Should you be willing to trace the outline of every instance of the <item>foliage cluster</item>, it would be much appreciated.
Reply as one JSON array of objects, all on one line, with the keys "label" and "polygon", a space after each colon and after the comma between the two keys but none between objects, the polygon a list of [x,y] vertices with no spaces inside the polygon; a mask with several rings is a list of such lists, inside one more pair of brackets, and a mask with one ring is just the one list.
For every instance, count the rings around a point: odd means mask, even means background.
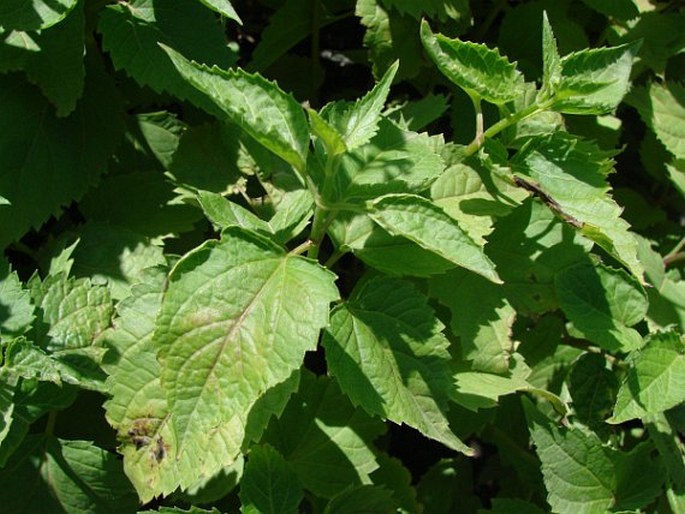
[{"label": "foliage cluster", "polygon": [[685,237],[685,7],[681,1],[619,0],[251,0],[4,0],[0,5],[0,304],[0,484],[5,512],[128,513],[132,512],[355,513],[685,513]]}]

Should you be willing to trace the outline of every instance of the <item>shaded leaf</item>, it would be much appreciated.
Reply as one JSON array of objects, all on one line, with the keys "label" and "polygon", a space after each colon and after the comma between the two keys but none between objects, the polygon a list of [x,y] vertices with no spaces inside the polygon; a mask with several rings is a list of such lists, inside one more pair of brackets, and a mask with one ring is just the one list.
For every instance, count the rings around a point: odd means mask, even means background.
[{"label": "shaded leaf", "polygon": [[658,414],[685,401],[685,342],[682,336],[675,332],[666,332],[653,335],[645,346],[636,356],[624,382],[619,390],[613,415],[607,422],[612,423],[620,423],[637,418],[642,418],[650,414]]},{"label": "shaded leaf", "polygon": [[382,422],[367,415],[361,409],[353,407],[348,397],[342,393],[336,382],[326,377],[316,377],[308,372],[303,372],[299,392],[292,397],[282,415],[277,419],[272,419],[263,440],[276,448],[296,472],[299,480],[306,489],[323,498],[331,498],[351,486],[371,483],[370,474],[379,468],[373,441],[386,430]]},{"label": "shaded leaf", "polygon": [[442,333],[443,326],[436,318],[426,299],[415,290],[410,283],[388,278],[379,278],[369,281],[357,288],[348,302],[336,308],[332,313],[330,327],[326,332],[323,340],[330,372],[338,379],[342,389],[354,403],[363,407],[366,411],[398,423],[404,423],[418,430],[424,435],[469,455],[472,451],[452,433],[445,418],[447,393],[451,381],[449,365],[448,341]]},{"label": "shaded leaf", "polygon": [[0,8],[0,28],[12,30],[36,30],[48,28],[64,19],[78,3],[78,0],[6,0]]},{"label": "shaded leaf", "polygon": [[299,512],[299,505],[303,498],[303,492],[296,475],[282,456],[270,446],[266,445],[254,446],[250,451],[247,464],[240,485],[240,496],[242,504],[241,513],[246,514],[295,514]]},{"label": "shaded leaf", "polygon": [[187,99],[206,107],[210,101],[195,91],[176,70],[171,60],[160,47],[159,43],[172,47],[190,59],[224,68],[236,63],[236,53],[227,47],[223,29],[214,14],[199,2],[193,1],[179,3],[173,0],[134,0],[106,6],[100,17],[98,30],[103,36],[103,48],[110,53],[115,68],[123,70],[140,84],[148,86],[158,92],[167,92],[181,99]]},{"label": "shaded leaf", "polygon": [[27,437],[21,447],[10,460],[6,468],[0,471],[0,483],[4,490],[10,490],[15,493],[4,500],[5,507],[11,512],[66,512],[81,514],[105,511],[115,513],[128,514],[137,508],[138,500],[121,469],[121,464],[115,456],[85,441],[65,441],[43,435],[32,435]]},{"label": "shaded leaf", "polygon": [[621,270],[617,270],[601,265],[594,266],[588,263],[580,263],[562,271],[555,277],[555,287],[561,308],[571,322],[574,334],[587,339],[610,351],[631,351],[643,346],[642,336],[632,327],[643,319],[647,312],[648,305],[646,293],[638,282]]},{"label": "shaded leaf", "polygon": [[384,196],[372,202],[369,216],[392,235],[405,237],[422,247],[462,267],[481,275],[491,281],[497,283],[501,282],[495,270],[494,265],[479,246],[461,229],[455,220],[450,217],[439,207],[423,197],[412,195],[398,195]]}]

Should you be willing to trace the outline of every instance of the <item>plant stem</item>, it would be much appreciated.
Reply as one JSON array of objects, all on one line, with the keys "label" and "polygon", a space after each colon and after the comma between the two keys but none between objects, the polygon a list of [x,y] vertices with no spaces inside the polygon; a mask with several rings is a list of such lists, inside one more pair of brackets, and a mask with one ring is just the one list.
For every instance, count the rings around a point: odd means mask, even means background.
[{"label": "plant stem", "polygon": [[324,265],[325,267],[330,269],[339,259],[349,252],[338,249],[336,249],[331,255],[325,263]]},{"label": "plant stem", "polygon": [[547,102],[540,105],[534,104],[520,111],[514,113],[500,120],[485,131],[482,135],[482,141],[480,141],[476,138],[465,148],[465,158],[475,153],[479,150],[486,139],[491,138],[507,128],[521,121],[526,118],[547,110],[551,106],[551,102]]},{"label": "plant stem", "polygon": [[328,211],[320,206],[316,206],[315,208],[311,231],[310,233],[309,240],[311,244],[307,252],[307,256],[312,259],[317,259],[319,253],[320,245],[324,237],[327,224],[326,222],[326,218]]},{"label": "plant stem", "polygon": [[664,256],[663,261],[665,266],[675,261],[683,259],[683,255],[682,251],[685,246],[685,237],[679,241],[671,251]]},{"label": "plant stem", "polygon": [[311,240],[308,239],[293,249],[288,253],[291,255],[300,255],[311,248],[313,244]]},{"label": "plant stem", "polygon": [[476,131],[474,141],[478,143],[479,147],[484,143],[484,124],[481,101],[480,97],[476,96],[471,96],[471,98],[474,108],[476,116]]},{"label": "plant stem", "polygon": [[53,434],[54,427],[56,422],[57,412],[58,411],[50,411],[47,421],[45,429],[45,434],[49,436]]}]

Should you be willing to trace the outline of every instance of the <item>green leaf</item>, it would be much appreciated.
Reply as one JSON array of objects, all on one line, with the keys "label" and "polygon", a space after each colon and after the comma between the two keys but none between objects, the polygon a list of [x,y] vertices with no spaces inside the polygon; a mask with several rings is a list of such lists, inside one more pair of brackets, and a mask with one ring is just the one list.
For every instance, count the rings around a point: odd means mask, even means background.
[{"label": "green leaf", "polygon": [[451,514],[462,509],[466,512],[475,512],[477,508],[481,506],[481,501],[474,493],[473,471],[468,458],[458,457],[456,458],[442,459],[433,465],[428,470],[421,478],[417,486],[418,499],[424,507],[424,512],[429,512],[435,514]]},{"label": "green leaf", "polygon": [[421,2],[415,2],[411,0],[381,0],[384,5],[394,9],[402,14],[408,14],[419,20],[425,16],[430,18],[452,23],[457,22],[468,22],[470,18],[469,2],[465,0],[428,0]]},{"label": "green leaf", "polygon": [[512,335],[512,327],[517,314],[504,295],[503,287],[461,269],[455,269],[443,275],[439,275],[429,281],[430,293],[451,311],[451,321],[450,326],[452,333],[459,337],[462,355],[464,359],[470,360],[473,370],[501,374],[507,373],[510,359],[516,345]]},{"label": "green leaf", "polygon": [[372,514],[389,514],[397,512],[396,502],[393,499],[392,492],[384,488],[370,485],[363,485],[361,486],[351,487],[342,492],[330,501],[323,512],[323,514],[343,514],[353,512],[360,512]]},{"label": "green leaf", "polygon": [[200,0],[200,2],[209,8],[220,14],[225,17],[233,20],[242,25],[242,22],[229,0]]},{"label": "green leaf", "polygon": [[332,125],[314,110],[308,108],[307,111],[309,117],[312,133],[321,141],[325,148],[327,157],[332,157],[344,153],[348,150],[347,146],[342,134]]},{"label": "green leaf", "polygon": [[448,167],[431,186],[430,195],[434,202],[459,223],[460,227],[478,244],[485,245],[484,237],[491,232],[494,219],[507,214],[521,201],[526,198],[526,194],[502,178],[504,170],[488,160],[473,158],[463,162],[459,162]]},{"label": "green leaf", "polygon": [[360,18],[360,22],[366,29],[363,40],[364,44],[369,50],[369,56],[373,66],[373,77],[379,77],[395,62],[399,60],[399,69],[397,73],[397,80],[415,77],[423,63],[421,42],[417,36],[418,28],[418,22],[410,17],[398,15],[390,10],[383,7],[379,0],[358,0],[355,7],[355,15]]},{"label": "green leaf", "polygon": [[222,229],[233,226],[239,227],[256,232],[268,237],[273,236],[273,232],[269,224],[245,208],[229,200],[218,194],[205,191],[200,191],[197,198],[205,214],[212,223]]},{"label": "green leaf", "polygon": [[174,49],[164,46],[165,51],[182,77],[195,88],[208,96],[225,117],[238,125],[262,145],[267,148],[302,172],[305,166],[309,142],[309,126],[303,109],[292,96],[281,90],[276,84],[265,79],[257,74],[249,74],[240,69],[225,71],[215,66],[211,68],[188,60]]},{"label": "green leaf", "polygon": [[390,87],[398,69],[399,62],[395,62],[388,69],[380,80],[371,91],[341,112],[340,109],[324,110],[325,115],[342,136],[346,144],[348,150],[352,150],[370,141],[378,131],[382,111],[388,96]]},{"label": "green leaf", "polygon": [[[0,248],[20,237],[31,227],[38,227],[50,216],[58,213],[63,205],[81,197],[106,169],[106,161],[118,143],[121,127],[116,92],[109,81],[93,66],[89,66],[84,95],[74,112],[68,118],[55,118],[52,108],[36,89],[14,76],[0,76],[0,131],[5,135],[0,143],[0,191],[12,204],[0,209]],[[50,184],[50,187],[36,187],[36,184]],[[108,102],[102,102],[102,98],[108,98]]]},{"label": "green leaf", "polygon": [[0,8],[0,29],[9,30],[36,30],[45,29],[54,25],[64,19],[79,2],[78,0],[5,0]]},{"label": "green leaf", "polygon": [[499,398],[520,391],[528,391],[537,392],[526,380],[531,370],[524,362],[520,355],[515,355],[511,368],[506,376],[474,371],[459,371],[454,374],[455,389],[451,398],[457,403],[467,408],[474,410],[496,406]]},{"label": "green leaf", "polygon": [[644,87],[635,88],[627,98],[627,103],[635,107],[644,121],[654,132],[670,153],[678,159],[685,159],[685,86],[677,82],[669,82],[661,84],[653,82]]},{"label": "green leaf", "polygon": [[413,195],[387,195],[372,202],[369,216],[392,235],[405,237],[426,249],[462,267],[481,275],[491,281],[497,283],[501,282],[495,270],[494,265],[479,246],[460,228],[456,221],[446,214],[442,209],[425,198]]},{"label": "green leaf", "polygon": [[[80,211],[92,222],[100,222],[106,225],[115,225],[140,235],[152,238],[155,243],[159,244],[159,239],[174,234],[191,231],[194,221],[201,219],[201,213],[196,208],[174,202],[174,190],[172,184],[166,179],[161,171],[151,170],[112,174],[104,178],[97,187],[90,190],[79,204]],[[122,202],[121,198],[126,198],[127,202]]]},{"label": "green leaf", "polygon": [[568,267],[586,259],[587,252],[592,248],[592,242],[584,238],[556,216],[547,206],[528,198],[508,216],[496,221],[494,232],[488,238],[488,254],[496,264],[499,273],[504,282],[503,288],[506,298],[519,314],[548,312],[558,309],[559,303],[554,287],[554,281],[557,273]]},{"label": "green leaf", "polygon": [[248,460],[240,486],[240,495],[242,506],[241,513],[246,514],[297,514],[303,497],[303,492],[296,475],[282,456],[269,445],[254,446],[250,451]]},{"label": "green leaf", "polygon": [[667,490],[666,494],[672,511],[677,512],[685,506],[685,456],[683,452],[683,446],[679,439],[679,435],[669,422],[668,418],[664,414],[648,415],[645,425],[648,430],[649,435],[663,460],[668,475]]},{"label": "green leaf", "polygon": [[14,493],[4,499],[4,507],[10,512],[67,512],[77,514],[88,514],[94,512],[105,512],[129,514],[138,507],[138,499],[122,471],[120,462],[115,455],[101,449],[86,441],[66,441],[43,435],[32,435],[27,437],[22,445],[0,473],[0,485],[6,492],[10,490]]},{"label": "green leaf", "polygon": [[630,83],[629,79],[633,61],[640,47],[640,41],[634,43],[608,48],[585,49],[565,56],[561,59],[561,67],[559,81],[554,90],[554,97],[551,108],[556,111],[569,114],[606,114],[612,112],[620,103],[628,90]]},{"label": "green leaf", "polygon": [[406,127],[407,130],[418,131],[422,130],[428,125],[441,117],[448,110],[448,97],[441,94],[434,94],[430,93],[418,100],[410,101],[399,107],[386,110],[387,115],[400,126]]},{"label": "green leaf", "polygon": [[239,188],[242,178],[238,165],[241,130],[234,124],[216,122],[211,124],[207,124],[189,128],[181,137],[168,169],[174,183],[178,186],[192,191],[203,190],[219,193],[230,193]]},{"label": "green leaf", "polygon": [[421,24],[421,38],[425,49],[431,59],[446,77],[473,97],[480,98],[497,105],[502,105],[515,99],[521,94],[524,82],[523,77],[513,64],[500,55],[498,49],[490,49],[486,45],[457,39],[451,39],[441,34],[433,34],[427,21],[423,20]]},{"label": "green leaf", "polygon": [[[221,242],[209,241],[187,254],[171,271],[154,338],[162,364],[162,383],[166,391],[180,455],[201,459],[209,437],[220,437],[225,446],[222,454],[212,455],[225,466],[233,461],[242,443],[247,413],[266,390],[287,379],[301,364],[305,352],[315,348],[319,330],[327,324],[329,303],[339,297],[333,282],[334,276],[316,264],[301,257],[285,254],[280,248],[250,232],[232,226],[225,231]],[[291,298],[299,298],[297,305],[291,303]]]},{"label": "green leaf", "polygon": [[[83,92],[85,72],[84,63],[84,14],[82,5],[77,5],[62,22],[48,29],[37,32],[14,32],[5,40],[5,44],[0,44],[0,70],[4,71],[21,69],[25,71],[30,81],[37,85],[43,93],[56,107],[58,116],[66,116],[72,112]],[[8,44],[10,38],[17,38],[16,44]]]},{"label": "green leaf", "polygon": [[40,297],[34,294],[34,300],[39,308],[42,323],[47,325],[47,331],[42,331],[37,334],[39,345],[51,352],[57,352],[63,350],[83,348],[92,345],[95,338],[109,326],[113,310],[109,291],[106,287],[92,285],[89,279],[81,279],[67,278],[63,277],[49,278],[42,284],[43,291]]},{"label": "green leaf", "polygon": [[284,244],[301,231],[301,222],[309,217],[311,210],[311,197],[308,192],[301,191],[305,194],[296,197],[292,195],[288,196],[274,216],[268,222],[263,220],[243,207],[226,199],[220,195],[203,191],[199,192],[198,199],[203,210],[212,223],[223,229],[232,226],[238,226],[261,234],[272,239],[279,244]]},{"label": "green leaf", "polygon": [[262,440],[276,448],[295,471],[304,488],[323,498],[331,498],[351,486],[371,483],[370,474],[379,468],[376,455],[377,451],[373,443],[385,430],[384,424],[376,418],[371,418],[360,409],[353,407],[348,397],[341,392],[336,382],[326,377],[317,377],[303,370],[298,394],[292,397],[282,415],[277,419],[272,419]]},{"label": "green leaf", "polygon": [[608,17],[617,18],[621,20],[629,20],[639,15],[639,7],[635,0],[581,0],[586,4],[592,8]]},{"label": "green leaf", "polygon": [[416,498],[416,492],[412,484],[412,477],[411,473],[402,463],[399,459],[381,453],[376,457],[380,467],[371,474],[371,479],[375,485],[386,487],[392,491],[393,497],[397,502],[399,506],[399,512],[410,513],[419,511],[421,507]]},{"label": "green leaf", "polygon": [[685,401],[685,339],[676,332],[671,331],[653,335],[645,346],[636,356],[624,382],[619,390],[613,415],[607,422],[616,424],[637,418],[643,418],[650,414],[658,414]]},{"label": "green leaf", "polygon": [[17,336],[24,333],[29,329],[34,318],[34,307],[31,301],[30,293],[25,290],[16,272],[11,271],[9,265],[4,259],[0,259],[0,335],[4,338],[8,336]]},{"label": "green leaf", "polygon": [[[252,60],[248,66],[248,70],[262,72],[267,69],[301,41],[310,36],[315,23],[312,3],[308,0],[286,0],[278,5],[278,9],[269,19],[269,24],[260,32],[260,40],[252,54]],[[316,21],[319,25],[316,29],[322,29],[340,18],[331,13],[327,7],[327,2],[321,2],[318,7],[319,11]]]},{"label": "green leaf", "polygon": [[645,268],[645,273],[648,283],[654,287],[645,288],[649,299],[649,308],[647,315],[651,327],[664,328],[674,324],[680,326],[681,330],[685,331],[685,281],[679,280],[674,276],[666,273],[663,257],[651,248],[649,241],[638,235],[639,257]]},{"label": "green leaf", "polygon": [[598,430],[613,408],[616,392],[618,388],[618,382],[615,375],[607,366],[606,358],[600,354],[586,353],[578,359],[571,370],[568,385],[576,416],[583,423],[590,427]]},{"label": "green leaf", "polygon": [[205,107],[211,106],[211,102],[187,83],[167,54],[160,48],[159,44],[167,45],[191,59],[201,62],[226,68],[234,64],[236,60],[236,53],[227,46],[223,28],[214,14],[198,2],[190,1],[179,3],[173,0],[133,0],[106,6],[101,13],[98,30],[102,34],[104,50],[109,51],[116,70],[123,70],[140,84],[151,88],[157,92],[167,92],[181,99],[188,99]]},{"label": "green leaf", "polygon": [[586,263],[581,263],[565,269],[555,277],[555,287],[560,306],[572,324],[573,332],[610,351],[631,351],[643,346],[642,336],[632,327],[643,319],[647,313],[648,303],[646,293],[639,283],[623,271],[610,268],[600,264],[596,266]]},{"label": "green leaf", "polygon": [[616,512],[638,509],[650,503],[661,491],[663,479],[663,468],[660,461],[651,456],[653,448],[648,444],[641,444],[628,453],[617,451],[605,446],[594,433],[588,433],[580,428],[560,428],[542,415],[529,401],[523,400],[532,439],[541,462],[544,480],[548,493],[547,500],[554,512],[561,514],[602,514],[608,511]]},{"label": "green leaf", "polygon": [[[186,132],[186,125],[173,114],[166,111],[159,111],[141,114],[129,119],[133,126],[130,130],[139,134],[143,139],[135,138],[133,144],[136,149],[140,146],[148,146],[150,152],[159,162],[165,171],[171,166],[172,158],[177,150],[181,136]],[[140,165],[139,169],[144,169],[148,165]]]},{"label": "green leaf", "polygon": [[369,143],[351,152],[341,155],[339,168],[335,171],[333,192],[329,194],[332,201],[349,202],[357,202],[390,193],[420,192],[428,188],[431,184],[444,170],[444,163],[439,153],[443,143],[442,137],[431,137],[426,134],[419,134],[401,129],[386,119],[379,121],[379,131]]},{"label": "green leaf", "polygon": [[443,327],[427,303],[427,299],[417,292],[410,283],[388,278],[378,278],[367,282],[356,289],[349,301],[333,310],[329,327],[323,339],[329,369],[353,403],[361,406],[369,413],[381,416],[399,424],[404,423],[418,430],[426,436],[442,443],[452,449],[468,454],[473,452],[451,432],[446,417],[446,395],[451,383],[449,364],[448,341],[442,333]]},{"label": "green leaf", "polygon": [[542,42],[543,62],[543,69],[542,86],[540,94],[543,97],[553,94],[559,83],[561,78],[561,60],[558,49],[556,40],[546,12],[543,12]]},{"label": "green leaf", "polygon": [[447,260],[427,250],[410,240],[400,236],[392,236],[377,224],[366,214],[356,214],[348,212],[342,212],[336,218],[329,229],[328,233],[335,242],[338,249],[342,251],[351,251],[365,263],[374,268],[394,276],[429,276],[433,274],[439,274],[454,268],[454,264]]},{"label": "green leaf", "polygon": [[178,485],[178,469],[175,463],[176,453],[173,447],[175,436],[171,426],[166,396],[159,379],[160,369],[152,339],[155,327],[155,320],[161,305],[165,274],[161,273],[146,277],[146,281],[133,287],[131,296],[117,304],[118,317],[114,320],[114,327],[106,332],[101,339],[110,350],[102,364],[109,376],[106,383],[110,398],[104,405],[108,422],[115,428],[120,444],[118,450],[124,457],[124,471],[136,490],[142,502],[149,502],[154,496],[170,494]]},{"label": "green leaf", "polygon": [[130,294],[131,286],[141,280],[145,269],[160,265],[165,265],[166,261],[163,255],[162,248],[153,244],[145,237],[118,226],[102,223],[88,223],[83,227],[78,245],[74,251],[73,256],[74,261],[72,271],[75,277],[89,277],[92,283],[99,284],[107,283],[111,296],[114,300],[120,300]]},{"label": "green leaf", "polygon": [[622,209],[609,195],[610,190],[605,177],[613,171],[612,153],[601,151],[593,144],[559,132],[550,136],[535,138],[516,154],[512,162],[515,172],[535,181],[526,185],[526,189],[533,189],[535,194],[554,212],[626,266],[636,278],[642,280],[643,268],[637,257],[637,243],[629,228],[629,224],[619,217]]}]

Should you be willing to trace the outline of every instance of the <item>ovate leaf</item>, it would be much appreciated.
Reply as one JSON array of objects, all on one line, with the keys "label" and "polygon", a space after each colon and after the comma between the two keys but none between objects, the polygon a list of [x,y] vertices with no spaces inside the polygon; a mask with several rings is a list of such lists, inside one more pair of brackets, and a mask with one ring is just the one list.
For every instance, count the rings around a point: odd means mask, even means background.
[{"label": "ovate leaf", "polygon": [[642,418],[650,414],[658,414],[685,401],[685,339],[676,332],[667,332],[653,335],[646,345],[636,356],[626,378],[619,391],[613,415],[608,421],[612,423],[620,423],[637,418]]},{"label": "ovate leaf", "polygon": [[444,169],[444,163],[439,153],[443,143],[442,137],[434,137],[409,131],[402,130],[387,119],[382,119],[378,125],[379,131],[368,144],[341,156],[339,168],[335,172],[332,199],[347,202],[357,202],[390,193],[419,192],[428,188]]},{"label": "ovate leaf", "polygon": [[76,514],[88,514],[94,512],[105,512],[129,514],[138,507],[138,499],[122,471],[120,462],[115,455],[99,448],[86,441],[66,441],[43,435],[30,435],[0,473],[0,483],[1,489],[14,492],[4,499],[4,508],[9,512],[68,512]]},{"label": "ovate leaf", "polygon": [[333,110],[330,115],[332,123],[342,135],[349,150],[356,148],[368,142],[377,132],[382,110],[386,101],[390,87],[398,69],[399,63],[395,62],[390,66],[376,86],[362,98],[342,111]]},{"label": "ovate leaf", "polygon": [[323,338],[329,370],[338,380],[343,390],[353,402],[371,413],[398,423],[404,423],[418,430],[425,435],[463,453],[470,454],[471,450],[452,433],[446,420],[446,393],[450,387],[451,375],[449,364],[448,341],[442,333],[443,326],[436,318],[426,299],[413,288],[410,283],[388,278],[380,278],[369,281],[357,288],[348,302],[333,311],[330,327]]},{"label": "ovate leaf", "polygon": [[229,0],[200,0],[203,4],[218,13],[227,18],[235,21],[240,24],[242,24],[242,22]]},{"label": "ovate leaf", "polygon": [[103,48],[110,53],[116,69],[122,69],[139,83],[150,87],[157,92],[168,92],[181,99],[188,99],[207,107],[207,99],[200,95],[179,75],[170,59],[160,47],[159,43],[172,47],[190,59],[225,68],[233,64],[236,59],[235,53],[227,47],[223,28],[213,13],[197,1],[177,2],[173,0],[134,0],[106,6],[101,13],[98,29],[103,37]]},{"label": "ovate leaf", "polygon": [[512,327],[517,314],[506,298],[502,286],[490,282],[480,277],[461,269],[456,269],[431,279],[430,284],[431,296],[435,297],[451,311],[451,331],[459,337],[463,358],[472,361],[473,370],[501,374],[506,373],[509,368],[509,361],[516,345],[512,336]]},{"label": "ovate leaf", "polygon": [[640,42],[608,48],[587,49],[564,56],[561,60],[561,70],[558,84],[554,90],[554,101],[551,108],[559,112],[573,114],[607,114],[614,110],[622,100],[628,90],[632,63],[640,47]]},{"label": "ovate leaf", "polygon": [[282,414],[276,419],[272,419],[262,440],[276,448],[296,473],[301,484],[308,490],[321,497],[330,498],[351,486],[371,483],[371,473],[378,469],[377,451],[373,441],[385,431],[385,426],[379,419],[368,416],[362,409],[354,407],[335,381],[327,377],[317,377],[303,370],[299,390],[291,399]]},{"label": "ovate leaf", "polygon": [[500,281],[493,264],[483,251],[459,226],[456,221],[445,213],[442,209],[425,198],[413,195],[387,195],[373,202],[369,216],[392,235],[405,237],[422,247],[462,267],[481,275],[496,284]]},{"label": "ovate leaf", "polygon": [[571,322],[575,335],[585,338],[610,351],[631,351],[641,347],[643,343],[641,335],[632,327],[645,317],[648,306],[647,297],[641,285],[634,279],[621,270],[616,270],[602,265],[594,266],[588,263],[581,263],[565,269],[555,277],[555,287],[561,308]]},{"label": "ovate leaf", "polygon": [[225,71],[217,67],[209,67],[193,61],[189,61],[178,52],[169,47],[164,47],[167,54],[182,77],[195,88],[209,96],[218,109],[230,120],[238,125],[257,141],[300,171],[304,170],[309,141],[309,129],[306,117],[303,109],[292,96],[284,92],[274,83],[257,74],[249,74],[240,69]]},{"label": "ovate leaf", "polygon": [[663,476],[663,464],[652,456],[653,448],[648,444],[639,445],[628,453],[617,451],[603,445],[596,435],[581,428],[570,428],[558,427],[542,415],[529,401],[523,400],[532,439],[542,464],[542,471],[548,494],[547,499],[553,511],[562,514],[603,514],[607,512],[638,509],[650,503],[661,491]]},{"label": "ovate leaf", "polygon": [[[71,113],[83,91],[85,70],[84,65],[84,17],[83,6],[79,5],[70,11],[64,20],[53,27],[36,32],[13,32],[5,41],[4,45],[0,44],[0,70],[21,69],[25,71],[30,81],[37,85],[43,93],[55,106],[59,116],[65,116]],[[17,44],[8,44],[10,38],[17,38]],[[37,48],[29,49],[30,45],[36,45]],[[2,20],[0,14],[0,25]]]},{"label": "ovate leaf", "polygon": [[247,464],[240,485],[240,496],[242,504],[241,513],[246,514],[297,514],[299,505],[303,498],[303,491],[296,475],[282,456],[270,446],[266,445],[254,446],[250,451]]},{"label": "ovate leaf", "polygon": [[645,87],[636,88],[627,98],[627,102],[636,107],[645,123],[653,130],[657,137],[672,154],[678,159],[685,159],[685,86],[676,82],[669,82],[663,84],[651,83]]},{"label": "ovate leaf", "polygon": [[315,348],[319,331],[327,323],[329,303],[339,296],[333,282],[334,276],[316,264],[301,257],[289,255],[273,244],[250,232],[232,226],[226,230],[220,242],[209,241],[187,254],[171,271],[154,338],[162,363],[162,383],[167,393],[179,453],[195,459],[205,459],[203,452],[212,436],[224,442],[223,453],[211,455],[226,466],[232,462],[241,447],[247,414],[256,401],[270,388],[284,381],[300,366],[305,352]]},{"label": "ovate leaf", "polygon": [[523,185],[544,201],[547,206],[563,219],[579,230],[582,234],[596,243],[626,266],[636,278],[642,280],[643,268],[637,257],[637,242],[629,229],[629,224],[620,217],[622,209],[608,194],[610,190],[605,178],[613,170],[612,154],[601,150],[591,143],[577,139],[567,134],[559,132],[551,136],[535,138],[519,152],[515,156],[512,163],[515,171],[534,181]]},{"label": "ovate leaf", "polygon": [[323,514],[343,514],[353,512],[361,512],[371,514],[389,514],[397,511],[396,501],[393,499],[392,492],[384,488],[370,485],[366,485],[349,488],[342,492],[330,501],[323,512]]},{"label": "ovate leaf", "polygon": [[494,104],[501,105],[513,100],[522,93],[524,81],[523,77],[513,64],[499,54],[498,49],[490,49],[485,45],[457,39],[451,39],[441,34],[433,34],[427,21],[423,20],[421,26],[421,36],[424,47],[429,56],[447,78],[472,96],[483,99]]},{"label": "ovate leaf", "polygon": [[0,7],[0,28],[7,30],[38,30],[47,28],[59,22],[66,17],[69,13],[79,2],[78,0],[5,0]]},{"label": "ovate leaf", "polygon": [[8,264],[4,259],[0,259],[0,333],[3,337],[20,335],[28,330],[34,318],[34,308],[28,291],[24,289],[20,280],[16,273],[11,270]]},{"label": "ovate leaf", "polygon": [[[39,227],[50,215],[57,214],[62,206],[81,197],[106,169],[106,161],[118,142],[121,131],[117,95],[107,77],[103,77],[96,66],[89,66],[84,94],[75,111],[67,118],[56,118],[53,108],[36,89],[15,76],[0,76],[0,131],[5,135],[0,143],[0,191],[12,204],[0,209],[0,247],[20,237],[31,227]],[[51,187],[36,187],[36,184],[49,184]]]}]

